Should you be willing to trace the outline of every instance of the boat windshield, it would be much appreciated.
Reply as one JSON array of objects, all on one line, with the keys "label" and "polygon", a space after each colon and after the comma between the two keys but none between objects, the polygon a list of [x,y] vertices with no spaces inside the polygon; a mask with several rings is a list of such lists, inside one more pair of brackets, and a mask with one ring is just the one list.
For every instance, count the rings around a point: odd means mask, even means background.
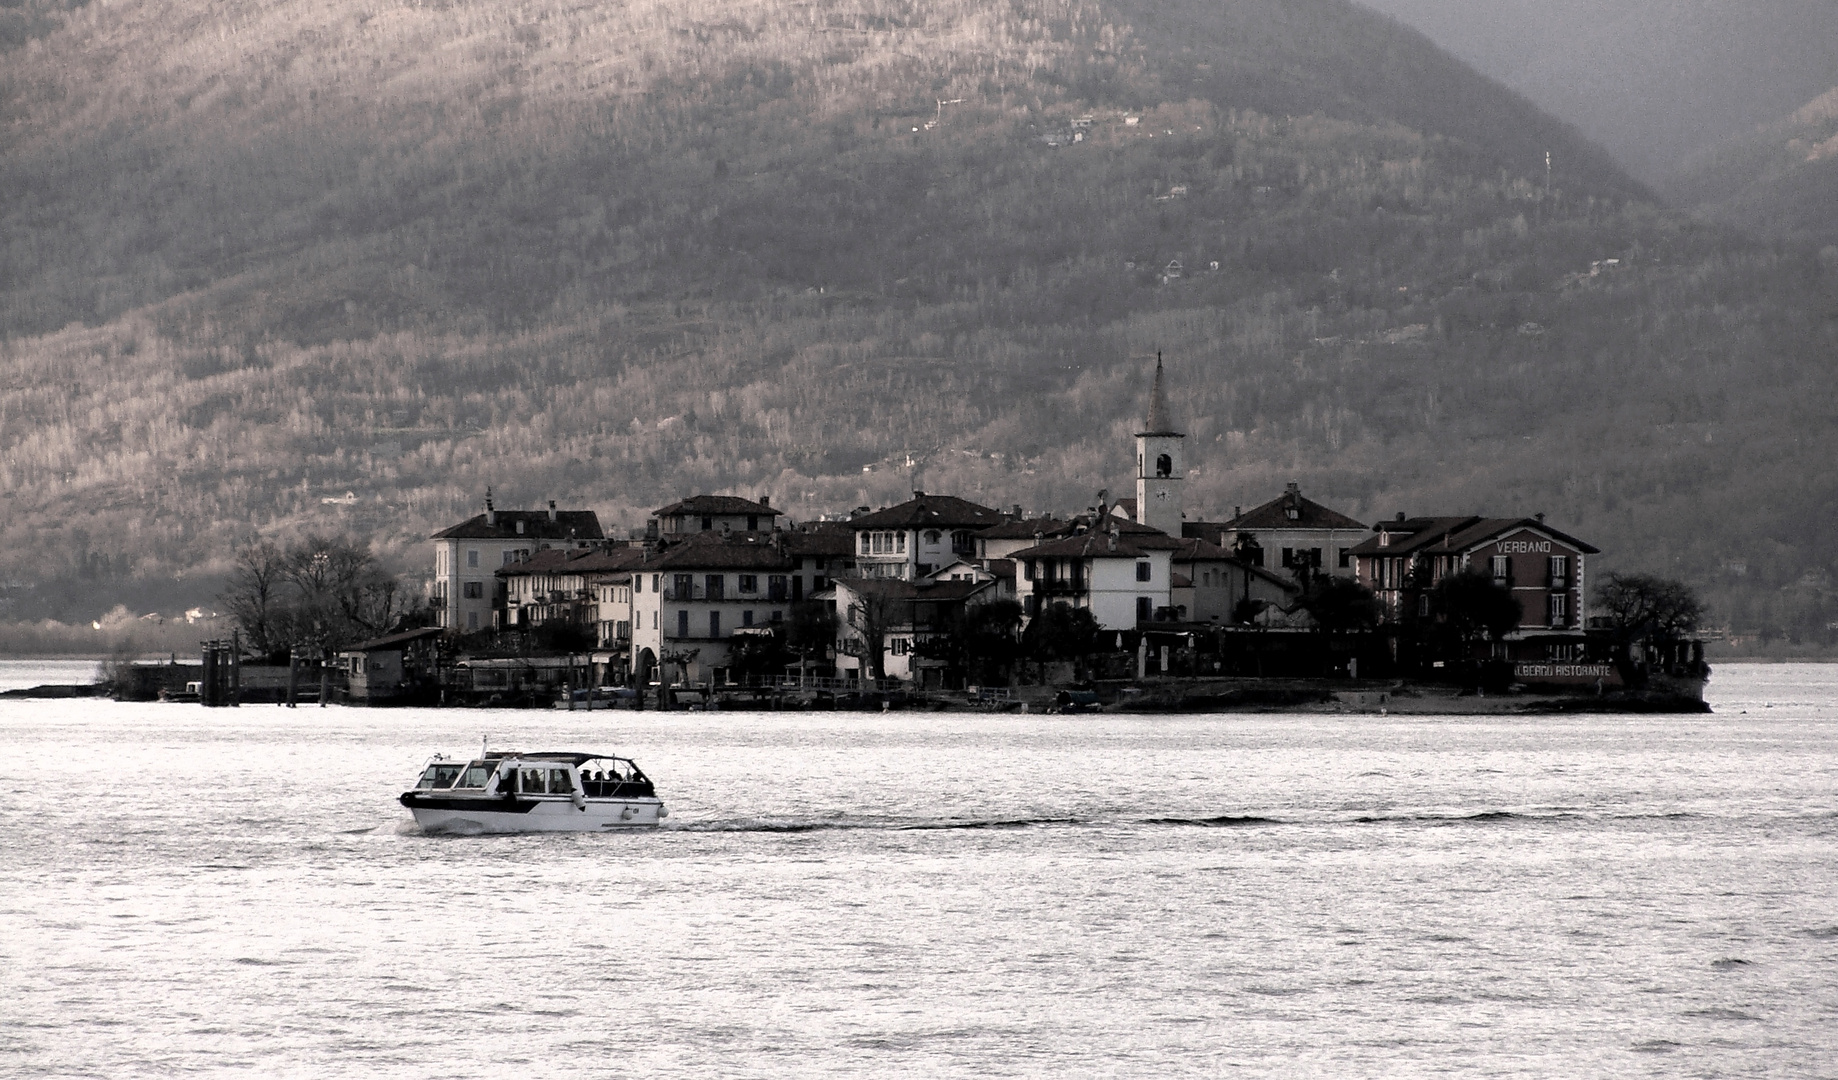
[{"label": "boat windshield", "polygon": [[426,768],[417,784],[417,789],[446,789],[454,786],[454,781],[460,777],[463,767],[457,763],[433,763]]},{"label": "boat windshield", "polygon": [[473,761],[466,765],[463,772],[452,786],[456,788],[481,789],[485,787],[495,767],[495,763],[484,761]]}]

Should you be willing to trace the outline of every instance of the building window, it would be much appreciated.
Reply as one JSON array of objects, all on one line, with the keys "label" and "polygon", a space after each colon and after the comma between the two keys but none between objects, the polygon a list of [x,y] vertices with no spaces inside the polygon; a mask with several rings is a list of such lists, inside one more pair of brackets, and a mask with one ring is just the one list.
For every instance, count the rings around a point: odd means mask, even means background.
[{"label": "building window", "polygon": [[1560,627],[1568,625],[1568,596],[1564,593],[1552,593],[1549,597],[1549,625],[1553,627]]},{"label": "building window", "polygon": [[754,611],[750,609],[742,611],[741,621],[743,627],[752,627],[754,624]]},{"label": "building window", "polygon": [[470,568],[477,568],[480,564],[480,557],[478,549],[468,549],[467,554],[467,566]]},{"label": "building window", "polygon": [[474,581],[472,582],[465,582],[463,585],[463,596],[467,599],[483,599],[483,583]]},{"label": "building window", "polygon": [[1511,556],[1497,555],[1491,558],[1491,574],[1497,586],[1510,587],[1512,582],[1511,567]]},{"label": "building window", "polygon": [[1427,618],[1430,614],[1430,598],[1428,594],[1419,595],[1418,610],[1418,616],[1421,618]]},{"label": "building window", "polygon": [[748,575],[744,574],[738,576],[738,584],[739,592],[745,594],[758,593],[758,580],[757,575]]},{"label": "building window", "polygon": [[1160,454],[1156,460],[1156,476],[1159,478],[1166,478],[1172,476],[1172,459],[1170,455],[1166,454]]},{"label": "building window", "polygon": [[651,577],[651,588],[654,593],[659,590],[660,576],[659,574],[653,574]]},{"label": "building window", "polygon": [[783,622],[783,610],[773,610],[770,615],[770,621],[775,624]]},{"label": "building window", "polygon": [[689,614],[688,610],[684,609],[677,612],[677,638],[687,638],[689,635]]},{"label": "building window", "polygon": [[479,627],[478,611],[468,612],[467,619],[467,627],[469,631],[476,631]]},{"label": "building window", "polygon": [[1339,568],[1346,569],[1352,567],[1352,557],[1349,550],[1344,548],[1337,548],[1337,564]]},{"label": "building window", "polygon": [[1569,557],[1560,555],[1552,555],[1549,561],[1550,583],[1549,587],[1555,589],[1567,589],[1568,567]]},{"label": "building window", "polygon": [[758,515],[747,515],[747,531],[751,532],[755,532],[759,531],[758,519]]},{"label": "building window", "polygon": [[871,534],[865,532],[860,534],[859,539],[859,548],[860,554],[866,555],[871,553]]},{"label": "building window", "polygon": [[788,591],[788,578],[784,575],[770,575],[768,579],[768,598],[774,601],[781,601],[785,599]]},{"label": "building window", "polygon": [[1138,561],[1135,566],[1136,580],[1139,582],[1148,582],[1152,580],[1152,564],[1147,561]]},{"label": "building window", "polygon": [[1025,561],[1024,568],[1024,580],[1032,582],[1036,579],[1036,560],[1030,559]]},{"label": "building window", "polygon": [[703,515],[700,520],[700,526],[702,531],[709,531],[713,529],[713,517],[708,515]]},{"label": "building window", "polygon": [[1136,600],[1136,617],[1138,622],[1149,622],[1153,616],[1153,607],[1152,598],[1140,595]]},{"label": "building window", "polygon": [[942,532],[938,530],[928,530],[925,534],[925,542],[929,545],[937,545],[941,543],[943,536]]},{"label": "building window", "polygon": [[721,635],[721,613],[718,609],[709,611],[709,634],[710,638],[719,638]]}]

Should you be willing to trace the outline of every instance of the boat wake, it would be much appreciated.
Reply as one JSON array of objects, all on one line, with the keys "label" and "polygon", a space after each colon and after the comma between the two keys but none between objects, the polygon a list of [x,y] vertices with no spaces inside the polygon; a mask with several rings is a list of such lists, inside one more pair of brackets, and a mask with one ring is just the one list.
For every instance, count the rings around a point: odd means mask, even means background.
[{"label": "boat wake", "polygon": [[992,830],[1089,824],[1087,819],[1066,817],[1058,818],[982,819],[924,821],[857,819],[837,819],[810,821],[759,819],[671,823],[664,825],[661,831],[699,833],[798,833],[859,830],[901,832],[922,831]]}]

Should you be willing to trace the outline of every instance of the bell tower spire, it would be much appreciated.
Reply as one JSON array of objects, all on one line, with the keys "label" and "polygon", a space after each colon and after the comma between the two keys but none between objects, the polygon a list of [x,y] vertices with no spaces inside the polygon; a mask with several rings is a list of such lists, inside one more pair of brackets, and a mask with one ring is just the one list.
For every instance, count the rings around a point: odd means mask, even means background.
[{"label": "bell tower spire", "polygon": [[1179,539],[1183,514],[1184,434],[1174,430],[1167,405],[1162,357],[1158,351],[1145,428],[1135,436],[1137,455],[1137,520]]}]

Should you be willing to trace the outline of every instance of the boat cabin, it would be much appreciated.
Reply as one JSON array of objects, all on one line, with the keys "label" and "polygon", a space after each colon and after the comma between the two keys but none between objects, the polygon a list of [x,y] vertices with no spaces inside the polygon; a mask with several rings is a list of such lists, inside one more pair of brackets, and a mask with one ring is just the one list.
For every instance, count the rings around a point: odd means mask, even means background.
[{"label": "boat cabin", "polygon": [[416,786],[418,790],[441,790],[498,797],[535,796],[582,797],[588,799],[650,797],[655,795],[652,783],[630,759],[601,755],[567,753],[505,754],[495,753],[464,763],[437,757],[427,765]]}]

